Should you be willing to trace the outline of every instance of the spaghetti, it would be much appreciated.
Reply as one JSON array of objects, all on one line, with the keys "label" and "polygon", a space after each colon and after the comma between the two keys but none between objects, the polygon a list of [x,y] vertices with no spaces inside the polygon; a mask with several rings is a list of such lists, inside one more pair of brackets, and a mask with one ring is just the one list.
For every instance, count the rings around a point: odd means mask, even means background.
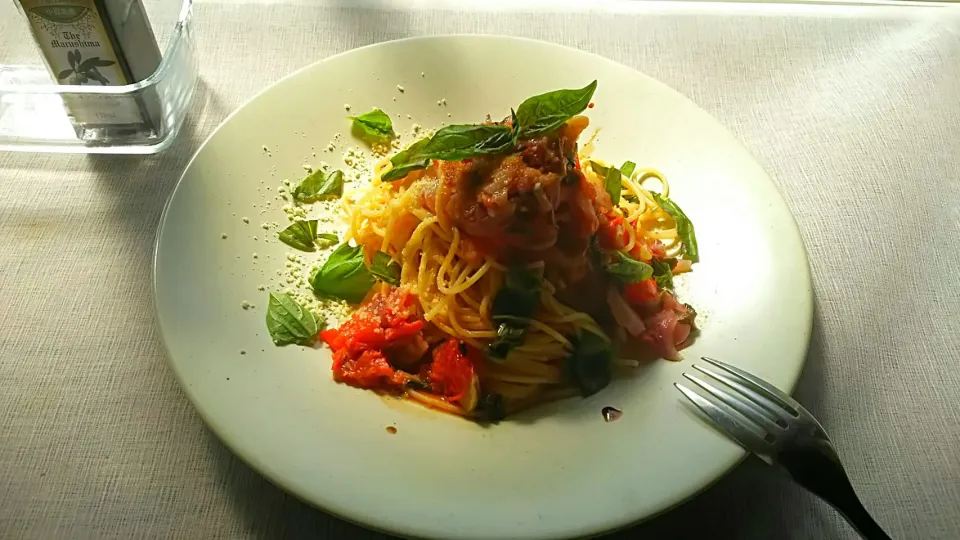
[{"label": "spaghetti", "polygon": [[[334,375],[339,381],[367,388],[395,391],[442,411],[490,421],[534,404],[579,393],[588,395],[601,389],[619,371],[656,356],[676,360],[694,330],[694,311],[674,299],[672,275],[689,270],[698,257],[692,223],[669,198],[669,184],[659,172],[626,163],[618,169],[578,152],[577,140],[588,125],[587,117],[577,116],[586,104],[555,126],[537,132],[524,127],[527,102],[503,122],[445,128],[377,166],[371,186],[342,198],[342,211],[348,225],[346,239],[361,247],[368,264],[383,252],[400,267],[395,283],[380,282],[370,290],[356,314],[339,328],[320,333],[334,351]],[[459,128],[460,144],[468,131],[474,146],[452,152],[442,146],[445,129]],[[501,133],[510,133],[510,141],[492,152],[476,146]],[[572,90],[563,90],[530,98],[536,100]],[[661,192],[648,189],[655,182]]]}]

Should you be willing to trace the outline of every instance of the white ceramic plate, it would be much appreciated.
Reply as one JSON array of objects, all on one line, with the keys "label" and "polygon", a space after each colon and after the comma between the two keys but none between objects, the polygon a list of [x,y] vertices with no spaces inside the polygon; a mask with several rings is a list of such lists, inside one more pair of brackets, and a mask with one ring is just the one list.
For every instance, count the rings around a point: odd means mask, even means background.
[{"label": "white ceramic plate", "polygon": [[[812,291],[807,259],[795,222],[767,174],[725,128],[683,96],[634,70],[593,55],[547,43],[502,37],[450,36],[397,41],[354,50],[314,64],[274,84],[226,120],[204,144],[186,170],[167,207],[159,232],[155,263],[155,288],[159,325],[174,371],[204,420],[233,451],[275,483],[317,506],[353,521],[398,534],[434,538],[548,538],[586,535],[624,526],[672,507],[717,479],[744,455],[738,447],[702,424],[672,385],[699,355],[709,355],[739,366],[791,391],[804,361],[812,321]],[[285,222],[277,205],[262,215],[263,191],[285,177],[300,178],[304,159],[342,165],[338,156],[321,150],[338,133],[349,134],[344,103],[361,112],[379,105],[404,129],[414,122],[436,128],[443,122],[477,123],[489,113],[500,118],[528,96],[560,88],[580,88],[595,78],[600,82],[589,117],[600,130],[595,156],[615,164],[629,159],[667,174],[674,196],[696,225],[703,260],[683,284],[681,297],[702,312],[702,334],[681,363],[659,362],[585,400],[573,399],[533,410],[489,428],[332,382],[328,351],[271,345],[264,326],[266,293],[256,290],[270,272],[282,267],[285,245],[263,243],[262,221]],[[599,411],[609,404],[625,411],[620,420],[606,424]],[[252,310],[240,309],[244,299],[256,304]]]}]

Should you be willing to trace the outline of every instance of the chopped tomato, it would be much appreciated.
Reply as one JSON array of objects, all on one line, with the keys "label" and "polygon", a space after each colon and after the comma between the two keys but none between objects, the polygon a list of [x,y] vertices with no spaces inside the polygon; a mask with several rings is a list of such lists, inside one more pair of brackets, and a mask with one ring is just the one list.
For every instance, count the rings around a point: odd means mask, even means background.
[{"label": "chopped tomato", "polygon": [[374,296],[368,304],[359,310],[338,328],[321,331],[320,337],[334,352],[333,370],[335,380],[363,388],[385,388],[402,385],[406,377],[405,373],[395,371],[390,360],[396,358],[402,364],[416,362],[419,358],[410,358],[417,350],[422,354],[426,349],[422,334],[424,322],[417,317],[413,295],[399,288],[386,290]]},{"label": "chopped tomato", "polygon": [[624,218],[611,213],[607,214],[607,223],[601,226],[599,232],[599,241],[602,248],[608,250],[618,250],[624,247],[627,243],[629,238],[628,234],[624,228]]},{"label": "chopped tomato", "polygon": [[450,338],[433,350],[433,361],[427,369],[427,376],[433,391],[446,397],[452,401],[460,401],[469,389],[474,376],[474,365],[470,357],[468,346],[455,339]]},{"label": "chopped tomato", "polygon": [[648,279],[635,283],[629,284],[624,287],[624,295],[631,304],[643,306],[659,299],[659,292],[655,279]]},{"label": "chopped tomato", "polygon": [[335,366],[340,359],[339,369],[334,370],[334,379],[338,382],[343,382],[360,388],[373,389],[383,388],[403,384],[403,375],[395,371],[389,364],[386,358],[381,352],[374,350],[363,351],[356,359],[346,357],[345,350],[340,350],[335,356]]},{"label": "chopped tomato", "polygon": [[661,260],[666,259],[667,256],[664,244],[659,240],[655,240],[652,242],[648,242],[648,248],[654,258]]}]

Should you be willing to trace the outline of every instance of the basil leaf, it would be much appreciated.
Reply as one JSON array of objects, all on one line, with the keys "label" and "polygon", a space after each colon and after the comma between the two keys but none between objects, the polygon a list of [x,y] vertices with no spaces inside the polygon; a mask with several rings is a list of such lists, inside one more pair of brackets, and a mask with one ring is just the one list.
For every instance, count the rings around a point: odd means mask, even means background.
[{"label": "basil leaf", "polygon": [[620,170],[614,167],[607,167],[591,160],[591,167],[596,173],[604,178],[604,184],[605,190],[610,196],[614,206],[618,206],[622,191],[622,174]]},{"label": "basil leaf", "polygon": [[610,196],[615,207],[619,204],[622,191],[622,175],[620,170],[613,167],[610,167],[605,177],[604,183],[605,189]]},{"label": "basil leaf", "polygon": [[556,130],[568,120],[586,109],[597,87],[597,80],[583,88],[576,90],[558,90],[531,97],[526,100],[517,108],[516,113],[517,123],[513,126],[519,137],[527,137]]},{"label": "basil leaf", "polygon": [[315,240],[317,237],[317,220],[311,220],[307,221],[301,220],[297,220],[278,234],[279,240],[292,247],[304,251],[315,251]]},{"label": "basil leaf", "polygon": [[636,168],[636,164],[631,161],[626,161],[620,169],[622,175],[629,178],[632,175]]},{"label": "basil leaf", "polygon": [[339,240],[336,234],[328,233],[321,233],[316,235],[316,238],[333,244],[337,243]]},{"label": "basil leaf", "polygon": [[355,304],[361,302],[369,290],[375,283],[375,279],[364,264],[363,251],[361,246],[351,247],[348,243],[343,243],[333,252],[321,268],[316,271],[310,278],[310,283],[314,291],[320,295],[342,299]]},{"label": "basil leaf", "polygon": [[337,170],[329,174],[321,169],[312,172],[305,178],[301,182],[295,189],[292,194],[294,199],[299,202],[309,203],[324,199],[338,197],[343,194],[344,182],[344,177],[341,171]]},{"label": "basil leaf", "polygon": [[530,318],[534,315],[538,305],[542,283],[541,277],[525,268],[515,266],[510,268],[503,285],[495,296],[491,311],[491,320],[497,328],[498,337],[487,347],[488,356],[491,360],[502,361],[513,348],[523,343]]},{"label": "basil leaf", "polygon": [[495,423],[503,419],[506,415],[506,411],[503,396],[497,393],[486,393],[481,396],[474,411],[475,417],[480,420]]},{"label": "basil leaf", "polygon": [[436,132],[421,150],[421,155],[428,158],[446,161],[456,161],[476,156],[494,154],[504,152],[513,148],[512,135],[510,128],[504,125],[452,125],[443,128]]},{"label": "basil leaf", "polygon": [[398,180],[403,178],[412,171],[428,167],[430,163],[430,159],[421,155],[422,148],[429,142],[429,138],[424,138],[417,141],[405,149],[399,152],[391,158],[392,169],[382,175],[381,180],[388,182]]},{"label": "basil leaf", "polygon": [[612,360],[614,352],[613,347],[598,336],[589,332],[582,332],[574,342],[574,348],[568,357],[564,359],[563,372],[567,381],[577,386],[584,397],[594,394],[608,385],[612,378]]},{"label": "basil leaf", "polygon": [[670,215],[674,218],[677,224],[678,235],[682,242],[682,252],[685,258],[693,262],[699,262],[699,255],[698,246],[693,224],[686,215],[672,200],[652,191],[651,194],[658,204]]},{"label": "basil leaf", "polygon": [[372,142],[384,142],[389,140],[395,136],[392,126],[392,122],[389,116],[381,110],[376,108],[371,111],[357,116],[348,116],[353,122],[353,129],[358,132],[365,141]]},{"label": "basil leaf", "polygon": [[281,346],[291,344],[307,345],[315,339],[321,327],[315,315],[287,294],[270,293],[266,319],[267,328],[275,345]]},{"label": "basil leaf", "polygon": [[672,267],[676,260],[663,260],[651,259],[651,266],[653,270],[652,275],[660,289],[663,290],[673,291],[674,287],[673,280]]},{"label": "basil leaf", "polygon": [[381,251],[377,251],[374,256],[370,271],[373,275],[382,281],[391,285],[396,286],[400,286],[400,280],[401,268],[399,264],[393,261],[389,255]]},{"label": "basil leaf", "polygon": [[489,358],[497,363],[504,361],[510,350],[522,344],[524,339],[529,322],[521,323],[519,319],[509,322],[505,321],[500,323],[497,327],[497,338],[489,344],[487,350]]},{"label": "basil leaf", "polygon": [[623,284],[630,284],[639,282],[650,278],[653,274],[653,269],[651,266],[636,260],[621,252],[617,251],[613,253],[616,259],[613,263],[605,263],[604,268],[609,275],[618,281]]},{"label": "basil leaf", "polygon": [[391,158],[393,168],[380,178],[388,182],[401,179],[412,171],[428,167],[431,160],[456,161],[472,157],[501,153],[511,150],[514,146],[510,128],[503,125],[452,125],[441,129],[429,139],[422,139]]},{"label": "basil leaf", "polygon": [[590,160],[591,168],[599,175],[605,178],[608,173],[610,168],[602,165],[592,160]]}]

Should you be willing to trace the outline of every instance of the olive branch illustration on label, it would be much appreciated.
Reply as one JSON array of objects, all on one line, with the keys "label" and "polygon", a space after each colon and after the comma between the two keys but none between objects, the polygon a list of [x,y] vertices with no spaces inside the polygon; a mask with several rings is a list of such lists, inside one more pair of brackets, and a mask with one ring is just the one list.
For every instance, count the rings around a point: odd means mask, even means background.
[{"label": "olive branch illustration on label", "polygon": [[104,60],[99,57],[93,57],[83,60],[79,50],[75,49],[67,52],[67,59],[71,67],[62,71],[57,75],[57,79],[61,80],[69,77],[68,84],[81,85],[87,83],[92,80],[98,82],[102,85],[109,85],[109,80],[100,73],[98,67],[107,67],[115,64],[115,61],[108,60]]}]

